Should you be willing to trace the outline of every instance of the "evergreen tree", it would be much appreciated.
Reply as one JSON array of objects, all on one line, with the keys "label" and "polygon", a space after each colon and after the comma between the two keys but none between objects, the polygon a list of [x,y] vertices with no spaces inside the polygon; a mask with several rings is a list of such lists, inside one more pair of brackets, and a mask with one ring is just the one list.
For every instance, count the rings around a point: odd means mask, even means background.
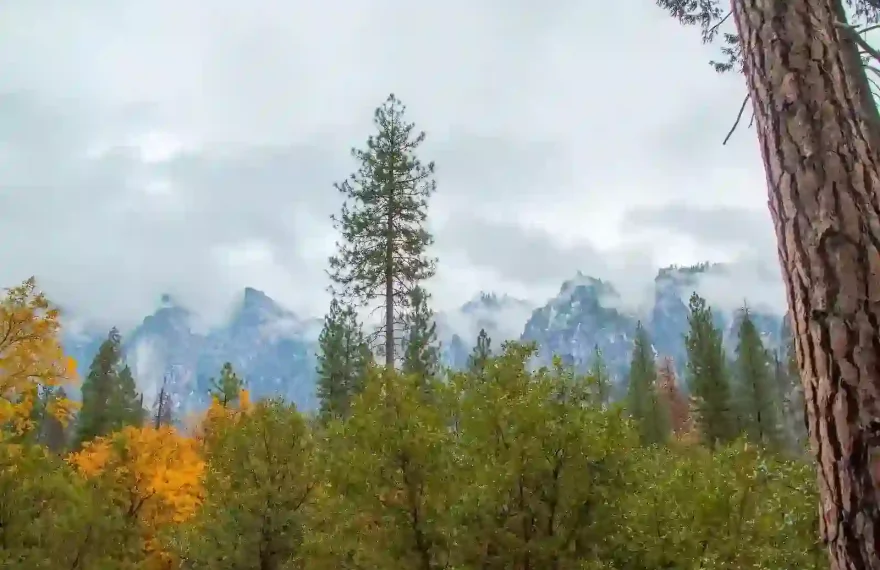
[{"label": "evergreen tree", "polygon": [[702,297],[693,292],[690,299],[688,320],[690,329],[685,338],[688,359],[687,368],[687,379],[690,392],[696,400],[696,423],[706,443],[713,449],[718,443],[730,441],[736,436],[735,415],[732,405],[732,397],[721,333],[714,324],[712,312]]},{"label": "evergreen tree", "polygon": [[485,329],[481,328],[478,334],[476,343],[468,360],[468,369],[475,374],[481,374],[492,355],[491,346],[491,339]]},{"label": "evergreen tree", "polygon": [[383,323],[378,332],[384,336],[385,365],[393,368],[395,361],[395,327],[401,327],[410,301],[409,290],[434,274],[436,260],[426,256],[426,250],[434,241],[426,226],[428,197],[436,190],[433,162],[423,166],[413,152],[425,139],[424,132],[416,134],[413,124],[404,121],[405,106],[392,94],[375,112],[374,121],[378,134],[368,137],[366,150],[353,149],[352,156],[361,163],[358,172],[335,187],[347,198],[340,215],[333,217],[334,227],[342,233],[337,255],[330,258],[330,274],[340,293],[359,306],[380,299],[384,309]]},{"label": "evergreen tree", "polygon": [[143,412],[130,369],[122,362],[121,336],[114,326],[100,347],[90,366],[88,374],[82,385],[82,407],[77,419],[76,442],[78,446],[97,437],[112,433],[127,425],[139,425],[143,418]]},{"label": "evergreen tree", "polygon": [[629,375],[626,407],[630,416],[637,422],[641,442],[646,445],[662,443],[667,440],[669,433],[669,420],[665,408],[660,401],[656,383],[657,377],[656,368],[653,351],[647,333],[639,321],[636,330]]},{"label": "evergreen tree", "polygon": [[784,438],[788,449],[795,454],[801,455],[807,450],[808,436],[805,418],[805,405],[803,387],[800,381],[793,341],[786,317],[781,332],[782,347],[774,353],[774,377],[777,394],[777,409]]},{"label": "evergreen tree", "polygon": [[769,365],[769,355],[763,343],[747,307],[743,307],[739,327],[735,361],[737,397],[740,427],[751,442],[776,446],[780,443],[777,417],[774,399],[774,392]]},{"label": "evergreen tree", "polygon": [[588,374],[594,383],[596,390],[596,399],[599,406],[606,407],[610,402],[610,398],[611,386],[610,377],[604,357],[600,349],[598,344],[595,344],[594,349]]},{"label": "evergreen tree", "polygon": [[67,448],[67,430],[60,420],[52,412],[53,402],[62,399],[67,399],[66,391],[60,386],[49,386],[45,385],[39,387],[31,411],[32,430],[25,434],[25,440],[31,442],[46,446],[49,450],[59,454]]},{"label": "evergreen tree", "polygon": [[439,351],[437,344],[436,325],[433,312],[428,305],[429,296],[425,290],[416,285],[410,293],[409,311],[405,319],[405,335],[403,341],[403,362],[402,371],[407,374],[415,374],[420,378],[425,379],[436,376],[440,370]]},{"label": "evergreen tree", "polygon": [[245,388],[244,380],[238,376],[230,362],[225,362],[221,369],[221,374],[219,379],[211,378],[210,383],[209,396],[216,399],[221,406],[226,407],[232,406],[238,402],[241,391]]},{"label": "evergreen tree", "polygon": [[367,367],[372,360],[372,356],[353,307],[343,307],[334,296],[319,337],[319,352],[317,356],[317,393],[320,400],[320,412],[325,418],[334,417],[345,417],[348,412],[351,399],[361,390]]}]

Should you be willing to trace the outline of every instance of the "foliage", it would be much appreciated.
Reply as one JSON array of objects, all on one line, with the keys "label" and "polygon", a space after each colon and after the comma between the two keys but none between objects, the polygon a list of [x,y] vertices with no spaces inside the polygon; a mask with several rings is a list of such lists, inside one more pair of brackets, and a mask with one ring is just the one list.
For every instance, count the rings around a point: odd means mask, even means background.
[{"label": "foliage", "polygon": [[422,379],[412,375],[403,375],[390,369],[376,368],[369,372],[364,390],[354,401],[350,417],[346,422],[335,421],[328,427],[327,446],[323,454],[325,484],[329,495],[319,509],[324,516],[321,532],[312,545],[317,557],[330,568],[347,561],[359,567],[428,569],[443,567],[448,559],[450,505],[454,498],[451,475],[451,435],[441,406],[423,406],[424,384],[432,382],[431,393],[442,394],[444,386],[432,378]]},{"label": "foliage", "polygon": [[340,294],[357,305],[364,305],[380,298],[385,310],[381,332],[385,338],[384,349],[387,366],[393,366],[395,359],[395,328],[403,325],[404,311],[409,305],[411,288],[434,274],[436,261],[426,256],[426,250],[434,241],[426,226],[428,199],[437,187],[433,179],[434,163],[422,164],[414,153],[425,139],[425,132],[416,133],[414,124],[405,122],[405,106],[392,94],[375,112],[373,121],[378,133],[368,138],[365,150],[353,149],[351,154],[360,164],[358,172],[334,187],[346,197],[340,216],[333,216],[334,227],[341,232],[342,240],[337,244],[338,253],[330,259],[330,274]]},{"label": "foliage", "polygon": [[351,306],[343,307],[337,298],[333,298],[318,340],[320,349],[317,358],[317,394],[320,401],[320,412],[323,417],[343,417],[347,415],[351,399],[360,391],[366,369],[374,359],[362,331],[355,312]]},{"label": "foliage", "polygon": [[491,339],[485,329],[481,328],[478,334],[476,343],[468,360],[468,368],[471,373],[478,374],[482,373],[489,359],[492,355],[491,344]]},{"label": "foliage", "polygon": [[64,426],[71,419],[77,406],[56,390],[76,378],[76,362],[64,355],[60,342],[59,312],[37,288],[36,279],[30,278],[19,286],[7,289],[4,297],[0,301],[0,425],[11,435],[20,436],[35,429],[33,409],[43,390],[45,412],[54,417]]},{"label": "foliage", "polygon": [[594,350],[589,369],[588,376],[594,379],[596,387],[596,400],[599,405],[606,408],[610,403],[611,387],[611,379],[608,368],[601,350],[598,344],[594,346]]},{"label": "foliage", "polygon": [[77,418],[77,429],[76,440],[78,446],[97,437],[104,436],[130,425],[140,425],[144,418],[142,399],[137,393],[135,383],[130,369],[123,361],[121,336],[115,327],[110,330],[106,339],[101,345],[90,366],[89,372],[82,386],[82,408]]},{"label": "foliage", "polygon": [[685,447],[655,448],[638,454],[634,469],[629,478],[629,488],[614,521],[619,532],[613,539],[619,546],[613,556],[613,567],[621,570],[651,568],[714,568],[723,569],[758,568],[791,569],[827,568],[827,557],[818,539],[818,518],[813,470],[809,464],[779,459],[743,442],[719,448],[715,453],[703,447]]},{"label": "foliage", "polygon": [[314,458],[315,442],[304,419],[294,406],[271,400],[257,403],[250,411],[216,431],[206,445],[205,457],[209,468],[205,484],[207,499],[197,517],[168,535],[166,542],[187,569],[209,569],[272,570],[285,567],[300,560],[305,531],[307,507],[317,483]]},{"label": "foliage", "polygon": [[736,351],[735,369],[737,404],[740,428],[753,443],[776,447],[780,446],[779,419],[777,414],[778,406],[775,396],[770,367],[770,357],[747,308],[743,308],[741,316]]},{"label": "foliage", "polygon": [[100,487],[103,500],[121,514],[126,523],[137,530],[143,545],[142,554],[147,564],[162,567],[168,564],[168,555],[159,548],[158,534],[171,525],[183,523],[195,515],[203,499],[202,480],[205,468],[196,440],[182,436],[173,428],[165,426],[159,428],[126,426],[119,432],[87,442],[80,451],[70,455],[67,461],[84,477],[95,480]]},{"label": "foliage", "polygon": [[238,376],[230,362],[225,362],[221,369],[221,374],[219,379],[212,378],[210,382],[209,396],[212,400],[217,400],[221,406],[228,407],[236,404],[239,397],[245,386],[244,380]]},{"label": "foliage", "polygon": [[440,370],[439,350],[437,343],[436,325],[433,312],[428,305],[429,294],[421,287],[417,286],[411,290],[409,308],[404,321],[405,325],[403,343],[403,356],[402,371],[406,374],[414,375],[420,378],[428,378],[436,375]]},{"label": "foliage", "polygon": [[690,407],[687,399],[679,388],[674,366],[671,357],[666,357],[658,370],[657,388],[661,399],[661,403],[666,407],[672,433],[675,437],[680,439],[693,432],[694,427]]},{"label": "foliage", "polygon": [[662,405],[657,386],[657,373],[652,346],[645,330],[640,322],[636,329],[632,353],[632,358],[628,381],[626,407],[629,415],[637,424],[641,442],[646,445],[665,443],[669,435],[670,427],[667,407]]},{"label": "foliage", "polygon": [[730,441],[736,436],[736,429],[731,390],[726,365],[726,357],[722,344],[722,334],[714,324],[712,312],[702,297],[695,293],[690,297],[688,321],[691,328],[685,338],[685,342],[688,356],[687,369],[687,380],[691,395],[695,400],[696,423],[705,442],[711,447]]}]

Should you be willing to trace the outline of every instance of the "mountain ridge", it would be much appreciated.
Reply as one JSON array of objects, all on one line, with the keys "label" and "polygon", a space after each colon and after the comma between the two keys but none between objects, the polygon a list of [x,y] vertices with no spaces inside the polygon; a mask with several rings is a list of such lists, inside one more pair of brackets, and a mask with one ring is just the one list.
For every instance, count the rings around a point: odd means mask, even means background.
[{"label": "mountain ridge", "polygon": [[[611,282],[579,273],[562,284],[557,294],[540,307],[505,294],[482,291],[456,310],[436,314],[437,328],[443,362],[453,368],[463,368],[481,327],[487,330],[495,350],[506,340],[535,341],[540,349],[535,364],[548,364],[555,353],[567,364],[581,371],[587,370],[596,345],[602,351],[613,377],[620,381],[626,374],[634,330],[639,320],[646,326],[657,354],[672,357],[681,373],[685,360],[683,336],[687,329],[687,300],[700,274],[724,272],[723,264],[704,264],[660,269],[654,281],[653,305],[641,314],[623,309],[620,294]],[[255,397],[281,396],[308,410],[316,406],[315,388],[317,340],[323,319],[301,317],[281,306],[263,291],[246,286],[226,322],[203,331],[193,324],[197,316],[164,294],[156,310],[124,337],[123,348],[126,361],[131,367],[147,402],[151,402],[166,376],[179,413],[188,413],[205,407],[210,378],[217,375],[224,361],[229,361],[242,374]],[[63,336],[64,348],[77,359],[82,377],[107,332],[89,329]],[[752,313],[768,345],[773,349],[781,343],[783,307],[776,313],[759,310]],[[736,316],[717,311],[716,324],[721,327],[729,351],[735,346]]]}]

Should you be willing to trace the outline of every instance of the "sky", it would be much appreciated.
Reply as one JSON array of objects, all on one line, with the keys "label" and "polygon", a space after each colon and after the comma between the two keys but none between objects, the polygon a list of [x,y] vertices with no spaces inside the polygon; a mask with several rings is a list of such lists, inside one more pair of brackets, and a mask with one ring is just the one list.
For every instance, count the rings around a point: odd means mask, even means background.
[{"label": "sky", "polygon": [[711,260],[737,264],[737,279],[705,284],[711,302],[740,304],[744,296],[775,304],[784,303],[756,135],[744,125],[722,146],[746,92],[742,77],[717,75],[708,64],[715,49],[701,44],[697,30],[683,28],[650,0],[533,3],[522,0],[443,1],[333,0],[329,2],[201,0],[5,0],[0,13],[0,286],[11,286],[34,274],[52,299],[74,315],[129,328],[153,310],[164,292],[208,318],[220,320],[246,285],[258,288],[302,316],[322,316],[328,305],[326,266],[337,236],[329,219],[343,199],[332,186],[358,168],[349,149],[363,146],[372,129],[372,112],[393,91],[407,106],[407,117],[428,135],[418,157],[436,163],[437,191],[429,207],[439,273],[428,285],[438,311],[459,306],[482,290],[505,293],[542,304],[578,271],[613,281],[634,303],[660,265]]}]

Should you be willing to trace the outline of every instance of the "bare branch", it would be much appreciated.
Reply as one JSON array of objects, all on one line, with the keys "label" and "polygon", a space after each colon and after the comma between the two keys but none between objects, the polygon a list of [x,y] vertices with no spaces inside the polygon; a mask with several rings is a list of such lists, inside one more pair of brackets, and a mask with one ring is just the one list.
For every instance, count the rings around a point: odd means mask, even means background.
[{"label": "bare branch", "polygon": [[724,139],[722,144],[726,145],[729,140],[736,129],[742,117],[745,108],[751,96],[747,95],[744,99],[737,115],[736,120]]}]

